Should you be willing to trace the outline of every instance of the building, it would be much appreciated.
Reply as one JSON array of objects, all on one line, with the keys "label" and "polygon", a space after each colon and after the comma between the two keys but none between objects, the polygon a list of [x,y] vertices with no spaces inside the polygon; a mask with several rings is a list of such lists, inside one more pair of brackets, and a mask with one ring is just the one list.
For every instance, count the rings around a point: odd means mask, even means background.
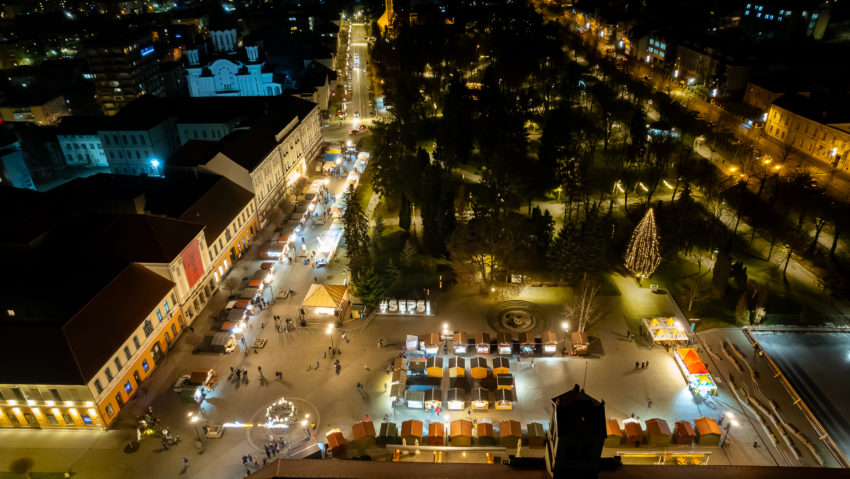
[{"label": "building", "polygon": [[761,37],[803,38],[809,37],[819,41],[823,38],[830,20],[831,10],[828,6],[829,2],[818,0],[747,0],[744,6],[742,21],[743,27],[754,32]]},{"label": "building", "polygon": [[3,184],[17,188],[21,188],[34,190],[35,186],[28,166],[25,159],[25,154],[21,148],[20,142],[16,136],[4,129],[0,134],[0,167],[2,167],[2,180]]},{"label": "building", "polygon": [[188,64],[185,69],[186,79],[190,96],[195,97],[226,96],[279,96],[283,90],[282,85],[274,81],[273,72],[268,70],[265,61],[260,60],[260,50],[258,45],[246,45],[240,52],[236,28],[227,28],[211,31],[211,46],[213,54],[204,56],[200,48],[187,49],[186,56]]},{"label": "building", "polygon": [[850,164],[847,160],[850,149],[850,101],[845,97],[837,97],[817,92],[811,94],[797,93],[785,93],[774,100],[769,110],[764,128],[766,134],[787,148],[801,153],[842,171],[850,171]]},{"label": "building", "polygon": [[576,384],[572,390],[552,399],[553,411],[546,443],[546,450],[544,458],[549,477],[596,477],[599,465],[606,433],[604,401],[600,402],[588,395]]},{"label": "building", "polygon": [[62,117],[71,114],[63,96],[59,95],[46,97],[42,96],[24,95],[13,93],[9,99],[0,104],[0,119],[4,122],[24,122],[33,123],[44,126],[56,124]]},{"label": "building", "polygon": [[323,63],[316,60],[311,60],[305,67],[298,80],[298,89],[286,92],[292,95],[318,104],[321,111],[328,111],[330,99],[337,85],[336,81],[337,75],[335,71],[328,67]]},{"label": "building", "polygon": [[69,166],[81,166],[93,168],[107,168],[109,165],[98,130],[103,129],[107,124],[110,118],[98,116],[93,117],[75,116],[69,116],[62,121],[58,128],[56,136],[65,164]]},{"label": "building", "polygon": [[150,34],[131,33],[126,35],[104,34],[87,44],[84,50],[91,74],[94,75],[95,93],[98,102],[106,115],[114,115],[131,102],[145,94],[161,96],[165,95],[152,39]]}]

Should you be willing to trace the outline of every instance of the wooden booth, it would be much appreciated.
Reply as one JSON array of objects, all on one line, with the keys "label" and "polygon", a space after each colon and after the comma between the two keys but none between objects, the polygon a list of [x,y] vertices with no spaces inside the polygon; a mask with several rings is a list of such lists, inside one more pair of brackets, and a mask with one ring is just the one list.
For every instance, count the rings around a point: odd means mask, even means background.
[{"label": "wooden booth", "polygon": [[683,445],[692,445],[696,439],[696,435],[694,429],[689,421],[677,421],[674,426],[672,441],[674,444]]},{"label": "wooden booth", "polygon": [[475,388],[470,391],[469,399],[471,404],[471,408],[474,409],[484,410],[489,408],[489,393],[486,389],[480,388]]},{"label": "wooden booth", "polygon": [[606,437],[604,443],[604,447],[619,447],[623,440],[623,433],[616,419],[607,419],[606,422]]},{"label": "wooden booth", "polygon": [[441,346],[440,334],[436,333],[429,333],[425,339],[424,343],[425,345],[425,356],[433,356],[438,354]]},{"label": "wooden booth", "polygon": [[505,420],[500,423],[499,428],[499,432],[500,444],[507,449],[515,449],[522,438],[522,432],[521,425],[518,421],[512,420]]},{"label": "wooden booth", "polygon": [[497,389],[495,393],[495,398],[494,405],[495,409],[502,410],[511,410],[513,402],[513,394],[512,390],[508,389]]},{"label": "wooden booth", "polygon": [[478,356],[470,358],[470,376],[474,379],[482,379],[488,377],[488,367],[486,358]]},{"label": "wooden booth", "polygon": [[423,423],[418,420],[413,419],[402,422],[401,437],[408,445],[414,445],[422,441],[423,435]]},{"label": "wooden booth", "polygon": [[466,447],[471,446],[472,440],[472,422],[461,419],[450,422],[450,445],[456,447]]},{"label": "wooden booth", "polygon": [[366,451],[367,449],[374,448],[376,444],[376,436],[374,426],[371,421],[362,421],[353,425],[352,430],[353,442],[360,451]]},{"label": "wooden booth", "polygon": [[498,354],[503,355],[511,355],[513,351],[513,340],[511,336],[506,332],[500,332],[497,337]]},{"label": "wooden booth", "polygon": [[494,429],[492,423],[483,421],[482,421],[477,424],[476,430],[478,438],[478,446],[491,446],[496,444],[494,436]]},{"label": "wooden booth", "polygon": [[541,341],[544,355],[556,355],[558,348],[558,343],[556,335],[550,331],[544,331],[541,336]]},{"label": "wooden booth", "polygon": [[651,446],[666,446],[670,444],[672,436],[668,423],[665,420],[657,418],[646,420],[646,443]]},{"label": "wooden booth", "polygon": [[453,336],[453,345],[455,354],[465,354],[468,352],[469,342],[469,338],[467,333],[463,332],[455,332]]},{"label": "wooden booth", "polygon": [[337,429],[334,430],[325,436],[328,444],[328,448],[333,456],[341,458],[345,457],[346,447],[346,442],[341,432]]},{"label": "wooden booth", "polygon": [[462,410],[465,408],[464,391],[463,389],[456,388],[452,388],[447,391],[446,401],[447,409],[452,410]]},{"label": "wooden booth", "polygon": [[512,390],[514,387],[514,377],[510,374],[500,374],[497,378],[497,389],[505,389]]},{"label": "wooden booth", "polygon": [[625,444],[628,446],[639,447],[643,440],[643,432],[639,422],[632,420],[626,420],[624,423]]},{"label": "wooden booth", "polygon": [[536,422],[534,422],[527,425],[529,447],[537,449],[544,448],[545,446],[545,433],[543,425]]},{"label": "wooden booth", "polygon": [[475,336],[476,351],[479,354],[490,354],[490,336],[486,333],[482,332]]},{"label": "wooden booth", "polygon": [[449,358],[449,376],[452,378],[461,377],[465,377],[465,360],[463,357],[456,356]]},{"label": "wooden booth", "polygon": [[426,372],[427,376],[432,377],[443,378],[443,356],[429,356],[426,360]]},{"label": "wooden booth", "polygon": [[435,410],[442,407],[442,390],[439,388],[432,388],[424,391],[424,402],[426,410]]},{"label": "wooden booth", "polygon": [[401,440],[399,436],[398,426],[394,423],[385,422],[381,424],[377,441],[378,445],[383,445],[400,444]]},{"label": "wooden booth", "polygon": [[719,445],[722,433],[721,429],[714,419],[706,417],[703,417],[698,419],[694,420],[696,436],[697,442],[702,446],[715,446]]},{"label": "wooden booth", "polygon": [[445,441],[445,427],[443,423],[435,422],[429,423],[428,432],[428,445],[433,446],[443,446]]},{"label": "wooden booth", "polygon": [[424,409],[425,405],[425,391],[419,390],[412,390],[408,389],[405,393],[405,401],[408,408],[415,409]]},{"label": "wooden booth", "polygon": [[589,351],[589,342],[587,334],[584,332],[571,332],[572,354],[577,355],[587,355]]},{"label": "wooden booth", "polygon": [[519,336],[520,354],[527,356],[532,356],[535,352],[536,347],[535,338],[527,332],[521,332]]},{"label": "wooden booth", "polygon": [[499,356],[492,359],[493,367],[493,374],[494,376],[510,374],[510,367],[508,358]]}]

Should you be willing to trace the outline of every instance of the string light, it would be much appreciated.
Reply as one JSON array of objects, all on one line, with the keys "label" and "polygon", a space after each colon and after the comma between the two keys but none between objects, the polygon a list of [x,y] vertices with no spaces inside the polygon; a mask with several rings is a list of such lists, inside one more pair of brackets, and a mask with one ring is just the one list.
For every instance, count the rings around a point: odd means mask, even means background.
[{"label": "string light", "polygon": [[659,253],[659,246],[653,209],[650,208],[635,229],[628,246],[625,258],[625,266],[630,271],[639,279],[643,279],[649,277],[655,270],[661,262],[661,257]]}]

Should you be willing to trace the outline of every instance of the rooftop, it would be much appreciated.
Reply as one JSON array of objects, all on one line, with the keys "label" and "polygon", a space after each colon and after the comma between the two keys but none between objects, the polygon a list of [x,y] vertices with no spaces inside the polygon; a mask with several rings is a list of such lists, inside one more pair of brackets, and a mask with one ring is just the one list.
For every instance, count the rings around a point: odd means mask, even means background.
[{"label": "rooftop", "polygon": [[809,97],[796,93],[786,93],[775,100],[773,103],[776,106],[819,123],[824,124],[837,124],[850,122],[850,97],[844,96],[839,97],[825,94],[814,93]]}]

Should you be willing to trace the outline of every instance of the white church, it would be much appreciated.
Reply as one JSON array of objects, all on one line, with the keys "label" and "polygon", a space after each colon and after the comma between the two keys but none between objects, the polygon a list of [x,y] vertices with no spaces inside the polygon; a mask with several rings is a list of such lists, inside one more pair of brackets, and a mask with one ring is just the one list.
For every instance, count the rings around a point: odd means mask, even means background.
[{"label": "white church", "polygon": [[201,64],[200,51],[196,48],[187,50],[186,55],[188,64],[185,69],[190,97],[238,96],[275,96],[282,94],[282,85],[273,81],[273,73],[262,71],[266,63],[259,59],[259,47],[254,45],[247,45],[239,51],[239,45],[236,28],[211,31],[211,42],[212,54]]}]

